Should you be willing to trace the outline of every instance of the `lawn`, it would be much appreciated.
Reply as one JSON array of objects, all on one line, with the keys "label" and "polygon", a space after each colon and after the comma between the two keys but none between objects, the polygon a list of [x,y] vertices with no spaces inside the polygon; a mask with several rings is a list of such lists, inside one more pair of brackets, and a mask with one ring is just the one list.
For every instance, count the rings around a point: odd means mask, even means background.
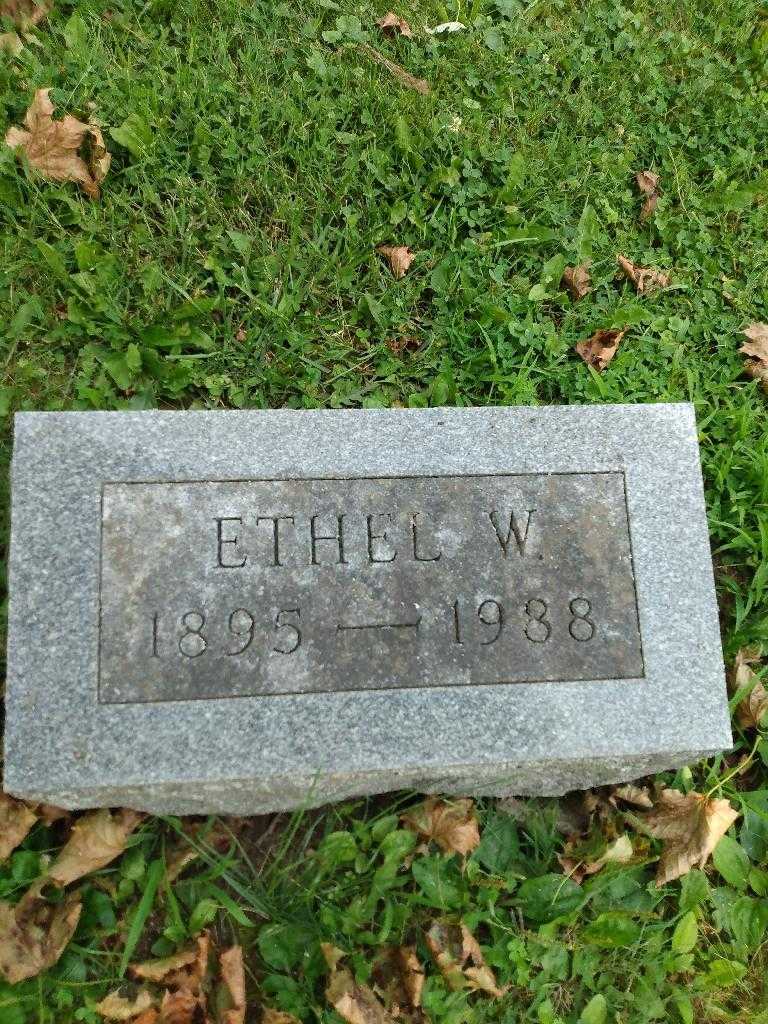
[{"label": "lawn", "polygon": [[[414,35],[385,34],[375,23],[388,8],[330,0],[283,3],[187,0],[79,0],[60,4],[0,56],[3,131],[21,124],[37,89],[48,88],[57,111],[100,126],[112,160],[96,200],[72,183],[45,180],[9,146],[0,146],[1,447],[5,479],[14,412],[21,409],[290,408],[691,401],[696,405],[727,666],[747,649],[733,701],[735,747],[724,756],[640,783],[655,802],[664,787],[726,801],[740,814],[707,863],[659,886],[655,880],[662,843],[648,833],[644,809],[607,790],[562,801],[481,801],[458,809],[483,837],[463,853],[400,816],[421,799],[413,793],[358,801],[300,814],[227,823],[146,818],[128,835],[126,853],[68,886],[83,908],[74,936],[56,964],[14,985],[0,981],[0,1024],[96,1024],[98,1003],[115,990],[129,1002],[142,990],[127,965],[184,951],[204,931],[218,948],[244,948],[250,1022],[264,1018],[266,1024],[315,1021],[358,1024],[448,1024],[767,1023],[768,1019],[768,715],[754,722],[746,710],[768,640],[768,394],[745,371],[743,329],[768,320],[768,6],[757,0],[478,0],[456,8],[427,0],[400,9]],[[12,905],[44,874],[69,834],[71,820],[41,818],[0,868],[0,898]],[[602,373],[579,358],[574,346],[600,331],[626,331]],[[560,283],[565,269],[589,262],[591,290],[578,300]],[[661,286],[638,291],[617,256],[662,274]],[[225,1008],[226,984],[209,980],[212,1021],[240,1024]],[[394,275],[380,245],[409,246],[413,260],[402,277]],[[413,1007],[414,975],[403,968],[405,945],[426,973],[420,1008]],[[459,922],[477,939],[485,964],[464,962]],[[659,193],[648,216],[636,174],[658,175]],[[430,87],[415,89],[380,61],[382,55]],[[180,1009],[162,1024],[202,1024],[203,1017]],[[430,35],[426,28],[455,19],[462,29]],[[54,890],[44,907],[65,906]]]}]

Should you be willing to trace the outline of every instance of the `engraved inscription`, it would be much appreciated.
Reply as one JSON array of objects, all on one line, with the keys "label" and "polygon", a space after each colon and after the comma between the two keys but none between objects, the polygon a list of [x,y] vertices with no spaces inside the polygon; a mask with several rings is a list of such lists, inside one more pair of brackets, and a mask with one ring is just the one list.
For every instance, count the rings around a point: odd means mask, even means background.
[{"label": "engraved inscription", "polygon": [[111,483],[103,485],[99,650],[99,699],[103,702],[166,701],[296,693],[557,681],[643,678],[644,673],[623,473],[603,473],[393,478]]}]

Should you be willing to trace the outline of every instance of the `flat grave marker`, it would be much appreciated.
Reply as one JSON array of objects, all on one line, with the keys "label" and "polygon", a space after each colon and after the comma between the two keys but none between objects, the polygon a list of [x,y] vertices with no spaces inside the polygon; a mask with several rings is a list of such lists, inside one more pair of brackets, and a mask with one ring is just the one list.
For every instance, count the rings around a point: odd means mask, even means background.
[{"label": "flat grave marker", "polygon": [[694,416],[688,405],[645,406],[274,412],[29,413],[17,415],[13,473],[5,788],[17,795],[69,806],[127,805],[155,811],[253,813],[402,787],[463,793],[558,793],[679,765],[731,744]]}]

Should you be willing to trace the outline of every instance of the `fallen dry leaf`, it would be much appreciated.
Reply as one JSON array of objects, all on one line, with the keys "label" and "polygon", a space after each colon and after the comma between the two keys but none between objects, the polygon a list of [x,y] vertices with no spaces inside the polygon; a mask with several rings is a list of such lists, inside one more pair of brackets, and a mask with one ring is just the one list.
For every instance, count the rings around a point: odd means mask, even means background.
[{"label": "fallen dry leaf", "polygon": [[222,952],[219,957],[221,977],[228,991],[228,1001],[231,1005],[223,1011],[221,1018],[221,1024],[244,1024],[246,1008],[245,985],[245,977],[242,948],[238,944]]},{"label": "fallen dry leaf", "polygon": [[426,942],[435,960],[449,987],[454,990],[469,989],[484,992],[495,997],[501,997],[507,989],[499,989],[494,973],[486,963],[477,940],[463,923],[458,924],[437,920],[432,925],[426,935]]},{"label": "fallen dry leaf", "polygon": [[5,860],[26,836],[37,820],[37,815],[27,804],[4,793],[0,792],[0,860]]},{"label": "fallen dry leaf", "polygon": [[[75,181],[92,199],[99,197],[99,184],[106,175],[111,159],[106,149],[101,131],[97,126],[83,123],[70,114],[55,122],[52,116],[54,108],[49,98],[50,88],[38,89],[25,116],[26,130],[13,127],[6,132],[5,141],[10,148],[23,150],[30,164],[43,178],[58,181]],[[84,159],[79,153],[88,150]]]},{"label": "fallen dry leaf", "polygon": [[768,710],[768,692],[761,680],[757,679],[756,675],[750,666],[760,661],[760,651],[748,648],[738,650],[734,664],[735,669],[733,684],[733,689],[737,691],[753,683],[751,691],[740,701],[737,710],[737,718],[742,727],[749,728],[758,728]]},{"label": "fallen dry leaf", "polygon": [[602,856],[593,860],[581,860],[576,857],[569,855],[567,844],[564,854],[558,854],[558,860],[566,874],[575,881],[579,883],[586,877],[597,873],[609,863],[626,864],[633,860],[634,850],[631,839],[624,833],[607,846]]},{"label": "fallen dry leaf", "polygon": [[638,187],[642,194],[646,197],[641,210],[640,217],[641,221],[644,221],[651,217],[655,211],[661,191],[660,188],[660,179],[659,175],[647,170],[636,173],[635,179]]},{"label": "fallen dry leaf", "polygon": [[11,19],[17,28],[25,30],[37,24],[47,16],[52,8],[52,3],[39,3],[34,0],[0,0],[0,17]]},{"label": "fallen dry leaf", "polygon": [[385,947],[377,958],[373,968],[373,978],[376,989],[383,994],[387,1010],[400,1021],[404,1019],[410,1024],[423,1024],[425,1017],[420,1008],[425,977],[423,968],[418,959],[415,948],[411,946]]},{"label": "fallen dry leaf", "polygon": [[197,995],[201,993],[208,972],[210,952],[210,936],[206,931],[197,937],[195,945],[166,958],[132,965],[129,969],[133,977],[162,984],[171,989],[177,989]]},{"label": "fallen dry leaf", "polygon": [[329,943],[324,942],[320,944],[321,951],[328,967],[332,972],[336,970],[338,964],[347,954],[339,948]]},{"label": "fallen dry leaf", "polygon": [[207,1019],[205,1015],[205,1007],[193,993],[183,990],[173,992],[166,992],[161,1003],[158,1024],[207,1024]]},{"label": "fallen dry leaf", "polygon": [[411,252],[409,246],[401,246],[379,245],[376,251],[385,257],[395,279],[400,279],[404,277],[415,257]]},{"label": "fallen dry leaf", "polygon": [[618,255],[617,260],[624,274],[634,285],[638,294],[648,294],[657,288],[665,288],[670,284],[671,274],[651,268],[644,268],[636,265],[622,255]]},{"label": "fallen dry leaf", "polygon": [[79,894],[74,892],[58,904],[51,904],[42,897],[42,889],[46,880],[41,880],[33,885],[16,905],[0,901],[0,972],[11,985],[34,976],[57,962],[75,930],[82,910]]},{"label": "fallen dry leaf", "polygon": [[132,1021],[153,1007],[154,999],[147,990],[142,989],[133,998],[121,996],[119,990],[109,994],[106,998],[96,1005],[94,1009],[98,1014],[110,1021]]},{"label": "fallen dry leaf", "polygon": [[712,799],[694,792],[685,795],[674,789],[664,789],[655,808],[642,819],[650,834],[656,838],[665,840],[657,872],[656,884],[660,886],[685,874],[694,866],[703,868],[719,841],[741,813],[734,809],[727,799]]},{"label": "fallen dry leaf", "polygon": [[586,363],[600,372],[606,368],[613,358],[623,338],[627,332],[627,328],[622,329],[598,329],[590,338],[580,341],[575,347],[576,351]]},{"label": "fallen dry leaf", "polygon": [[49,826],[58,821],[71,817],[71,811],[52,805],[43,803],[35,805],[34,809],[39,819]]},{"label": "fallen dry leaf", "polygon": [[196,946],[184,950],[165,958],[130,965],[129,970],[133,977],[157,983],[163,982],[169,975],[193,964],[198,960],[198,947]]},{"label": "fallen dry leaf", "polygon": [[326,998],[340,1016],[350,1024],[393,1024],[394,1019],[386,1010],[373,991],[367,986],[358,984],[349,970],[345,968],[333,972],[325,992]]},{"label": "fallen dry leaf", "polygon": [[637,807],[645,809],[649,809],[653,807],[653,802],[646,787],[640,787],[634,784],[627,784],[614,787],[610,795],[609,800],[615,804],[616,800],[619,800]]},{"label": "fallen dry leaf", "polygon": [[561,284],[569,293],[573,301],[577,301],[584,297],[592,290],[591,277],[589,271],[590,262],[588,260],[574,267],[566,267],[563,273]]},{"label": "fallen dry leaf", "polygon": [[263,1008],[261,1019],[261,1024],[301,1024],[300,1020],[292,1014],[270,1008]]},{"label": "fallen dry leaf", "polygon": [[479,845],[480,839],[477,819],[474,810],[474,802],[468,798],[445,801],[436,797],[430,797],[400,816],[406,827],[430,841],[434,841],[446,853],[458,853],[465,856]]},{"label": "fallen dry leaf", "polygon": [[377,19],[376,24],[385,34],[392,35],[400,35],[409,38],[413,36],[413,32],[407,21],[393,12],[389,10],[384,17]]},{"label": "fallen dry leaf", "polygon": [[387,339],[385,343],[388,349],[394,354],[401,357],[405,352],[414,352],[418,350],[420,343],[419,337],[412,335],[404,335],[394,338]]},{"label": "fallen dry leaf", "polygon": [[153,1008],[148,1010],[140,1016],[135,1019],[131,1024],[164,1024],[159,1018],[158,1011]]},{"label": "fallen dry leaf", "polygon": [[366,43],[360,43],[358,48],[387,70],[405,86],[425,95],[430,93],[429,83],[412,75],[399,65],[391,61],[373,47]]},{"label": "fallen dry leaf", "polygon": [[768,324],[760,323],[752,323],[742,332],[749,340],[739,348],[740,353],[747,357],[744,364],[745,372],[754,379],[760,380],[764,389],[768,390]]},{"label": "fallen dry leaf", "polygon": [[106,808],[85,814],[74,823],[70,837],[49,869],[49,877],[63,886],[105,866],[124,851],[128,837],[143,818],[143,814],[123,808],[114,815]]}]

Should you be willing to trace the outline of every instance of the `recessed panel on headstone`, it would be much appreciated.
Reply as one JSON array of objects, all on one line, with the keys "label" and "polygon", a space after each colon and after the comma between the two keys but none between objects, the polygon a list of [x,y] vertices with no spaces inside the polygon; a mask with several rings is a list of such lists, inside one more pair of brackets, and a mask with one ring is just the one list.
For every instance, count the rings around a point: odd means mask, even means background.
[{"label": "recessed panel on headstone", "polygon": [[444,476],[104,484],[102,506],[99,696],[102,702],[166,701],[299,693],[643,677],[643,665],[623,472],[543,475]]},{"label": "recessed panel on headstone", "polygon": [[731,743],[694,422],[689,406],[266,413],[23,414],[17,417],[14,463],[6,787],[16,794],[76,807],[121,803],[154,810],[251,812],[400,787],[486,793],[555,793],[675,765]]}]

